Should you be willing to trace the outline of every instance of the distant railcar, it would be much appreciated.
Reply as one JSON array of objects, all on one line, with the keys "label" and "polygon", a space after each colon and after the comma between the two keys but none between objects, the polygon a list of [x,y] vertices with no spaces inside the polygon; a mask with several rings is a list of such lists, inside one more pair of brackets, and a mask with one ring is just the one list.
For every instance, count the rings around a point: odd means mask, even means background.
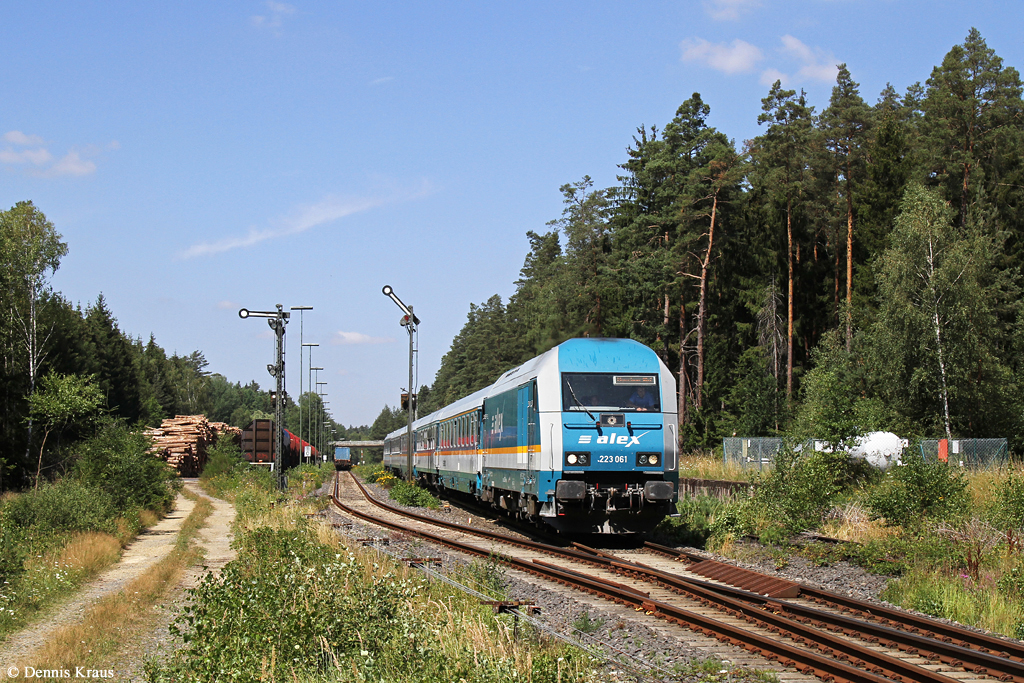
[{"label": "distant railcar", "polygon": [[[673,508],[678,496],[676,383],[670,371],[650,348],[629,339],[572,339],[503,374],[494,384],[414,422],[413,477],[443,490],[463,492],[517,516],[567,533],[631,533],[653,529]],[[384,465],[403,477],[407,471],[407,429],[398,429],[386,436]]]},{"label": "distant railcar", "polygon": [[[274,451],[276,442],[273,419],[255,419],[249,426],[242,431],[241,444],[243,455],[248,462],[257,465],[272,467],[275,461],[275,455]],[[287,430],[282,428],[282,459],[283,467],[287,469],[297,466],[301,461],[305,447],[310,447],[313,459],[317,458],[317,449]]]},{"label": "distant railcar", "polygon": [[334,460],[335,467],[337,471],[350,470],[353,464],[353,461],[349,447],[335,447]]}]

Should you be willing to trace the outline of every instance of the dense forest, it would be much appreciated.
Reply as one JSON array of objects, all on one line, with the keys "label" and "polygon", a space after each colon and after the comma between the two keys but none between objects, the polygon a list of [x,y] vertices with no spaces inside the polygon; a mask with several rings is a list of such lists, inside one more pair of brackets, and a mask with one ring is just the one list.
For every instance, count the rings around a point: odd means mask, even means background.
[{"label": "dense forest", "polygon": [[[840,440],[863,430],[888,429],[905,436],[1008,437],[1012,448],[1022,447],[1022,312],[1019,291],[1024,238],[1024,106],[1020,79],[972,28],[963,44],[954,46],[926,80],[900,94],[890,85],[869,105],[846,66],[840,64],[830,100],[819,112],[804,96],[776,82],[762,100],[761,134],[740,146],[707,123],[711,108],[695,92],[663,128],[639,126],[619,168],[617,187],[598,189],[588,177],[561,187],[565,210],[542,232],[528,232],[530,245],[515,292],[506,303],[498,295],[470,308],[466,325],[453,341],[432,386],[420,389],[420,415],[489,384],[502,372],[573,336],[632,337],[654,348],[679,378],[678,402],[684,450],[714,447],[722,436],[792,435]],[[377,422],[394,422],[401,416],[386,408]]]},{"label": "dense forest", "polygon": [[[206,414],[210,419],[244,427],[256,416],[272,417],[273,397],[254,382],[244,386],[207,371],[207,360],[199,350],[185,356],[168,355],[152,336],[145,342],[122,331],[102,295],[85,308],[71,304],[49,285],[49,279],[69,250],[51,221],[31,202],[25,201],[0,214],[0,309],[4,318],[0,330],[0,403],[0,491],[27,485],[39,471],[42,477],[58,475],[73,464],[75,443],[113,420],[130,425],[158,425],[163,418],[181,414]],[[297,404],[286,397],[285,427],[298,431],[300,409],[320,411],[319,396],[306,392]],[[368,427],[348,428],[333,422],[332,438],[358,438],[368,433]]]}]

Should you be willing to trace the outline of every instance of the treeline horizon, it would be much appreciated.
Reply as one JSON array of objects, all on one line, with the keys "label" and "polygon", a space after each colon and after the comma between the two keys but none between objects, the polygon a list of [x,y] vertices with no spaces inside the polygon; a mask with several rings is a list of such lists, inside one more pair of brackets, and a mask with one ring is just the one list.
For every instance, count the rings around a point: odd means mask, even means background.
[{"label": "treeline horizon", "polygon": [[[55,227],[31,201],[22,201],[0,215],[0,315],[4,315],[0,331],[0,400],[3,410],[0,420],[0,491],[25,487],[39,479],[52,479],[74,470],[80,444],[114,421],[136,428],[159,425],[162,420],[177,415],[206,414],[209,419],[244,428],[255,417],[273,417],[273,401],[269,390],[263,390],[254,380],[244,385],[208,371],[204,354],[197,350],[187,355],[167,354],[151,333],[147,342],[123,332],[101,293],[89,306],[73,305],[48,283],[69,249]],[[285,427],[298,434],[301,414],[320,413],[320,397],[307,391],[295,402],[286,397]],[[328,417],[337,438],[366,439],[369,426],[346,428]]]},{"label": "treeline horizon", "polygon": [[[564,212],[543,230],[526,232],[531,244],[513,294],[506,303],[497,295],[471,308],[431,386],[419,390],[421,416],[490,384],[503,372],[571,337],[582,336],[630,337],[651,346],[678,377],[681,444],[685,450],[715,447],[723,436],[808,435],[837,442],[861,432],[883,429],[909,436],[1008,437],[1013,450],[1022,447],[1022,311],[1019,293],[1024,230],[1024,106],[1019,71],[1005,65],[974,28],[961,45],[954,45],[927,79],[899,93],[889,84],[870,105],[844,63],[840,65],[830,100],[819,112],[804,95],[776,82],[762,100],[761,134],[739,148],[725,133],[706,124],[711,107],[695,92],[663,127],[639,126],[611,188],[596,189],[589,176],[562,186]],[[397,425],[404,413],[386,406],[377,422]]]}]

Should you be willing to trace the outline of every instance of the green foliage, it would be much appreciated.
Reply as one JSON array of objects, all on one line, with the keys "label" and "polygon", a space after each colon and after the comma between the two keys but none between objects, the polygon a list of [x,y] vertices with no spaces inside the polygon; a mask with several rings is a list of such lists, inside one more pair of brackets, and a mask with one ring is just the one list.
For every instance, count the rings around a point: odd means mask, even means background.
[{"label": "green foliage", "polygon": [[507,599],[507,585],[506,568],[497,558],[492,555],[485,560],[475,559],[468,564],[461,573],[462,581],[467,585],[497,600]]},{"label": "green foliage", "polygon": [[840,495],[854,480],[857,470],[844,452],[831,453],[815,451],[808,453],[784,449],[776,457],[773,468],[756,482],[751,497],[745,501],[741,514],[748,529],[766,540],[775,541],[783,540],[790,534],[818,526],[825,512],[832,507]]},{"label": "green foliage", "polygon": [[885,475],[880,485],[869,491],[866,502],[874,518],[884,518],[887,525],[913,527],[922,523],[926,517],[943,518],[965,510],[969,502],[966,479],[963,472],[955,467],[939,462],[926,462],[920,455],[905,449],[901,464],[892,466]]},{"label": "green foliage", "polygon": [[178,481],[176,474],[164,463],[148,452],[152,442],[142,431],[130,429],[121,422],[109,422],[96,435],[81,443],[77,450],[78,459],[75,465],[74,476],[85,485],[103,491],[119,514],[139,508],[161,511],[169,510],[173,502],[175,493],[173,484]]},{"label": "green foliage", "polygon": [[68,477],[53,483],[42,483],[38,489],[15,496],[6,503],[3,510],[5,518],[15,526],[24,529],[24,538],[31,543],[37,540],[45,541],[59,535],[63,536],[73,531],[101,531],[111,533],[115,530],[114,519],[119,510],[112,496],[106,491],[79,479]]},{"label": "green foliage", "polygon": [[226,676],[256,681],[264,672],[284,680],[290,672],[313,673],[331,666],[332,658],[353,659],[363,668],[372,668],[375,660],[392,649],[404,650],[410,636],[416,636],[419,626],[404,604],[419,591],[419,585],[387,573],[367,579],[353,556],[319,544],[297,531],[275,531],[262,527],[239,538],[240,557],[228,564],[216,578],[210,573],[196,590],[172,632],[183,637],[185,648],[179,652],[175,666],[193,680],[220,680]]},{"label": "green foliage", "polygon": [[596,619],[592,617],[586,609],[572,622],[572,627],[578,631],[586,634],[590,634],[599,631],[603,626],[606,620],[601,618]]},{"label": "green foliage", "polygon": [[677,504],[678,517],[668,517],[661,522],[655,532],[658,537],[674,545],[687,545],[697,547],[704,547],[708,539],[716,529],[727,532],[729,523],[719,521],[719,517],[726,513],[729,505],[716,497],[703,495],[694,497],[687,496],[680,499]]},{"label": "green foliage", "polygon": [[414,484],[401,480],[396,480],[390,488],[390,493],[392,500],[402,505],[417,507],[425,507],[431,509],[437,509],[441,506],[439,500],[428,491]]},{"label": "green foliage", "polygon": [[1012,597],[1020,599],[1024,597],[1024,565],[1019,562],[1000,577],[998,581],[998,586],[1003,592]]},{"label": "green foliage", "polygon": [[241,448],[229,439],[225,438],[218,440],[216,444],[207,450],[207,461],[200,475],[201,480],[208,480],[214,477],[228,474],[237,466],[245,463]]},{"label": "green foliage", "polygon": [[1005,481],[1000,484],[996,491],[996,496],[993,514],[994,520],[1001,528],[1018,532],[1024,531],[1024,476],[1014,470],[1010,470]]},{"label": "green foliage", "polygon": [[811,438],[823,440],[834,450],[851,444],[859,433],[860,429],[854,407],[856,395],[851,356],[842,345],[838,330],[832,330],[825,334],[812,356],[814,368],[807,373],[803,381],[803,403],[798,418],[797,436],[804,438]]},{"label": "green foliage", "polygon": [[[345,681],[390,680],[442,681],[463,680],[467,683],[496,683],[521,677],[513,659],[474,649],[471,643],[452,639],[440,644],[439,606],[454,619],[462,619],[480,609],[468,599],[450,595],[450,588],[404,577],[391,563],[318,544],[307,530],[279,531],[262,528],[244,534],[238,539],[239,557],[227,565],[218,577],[209,574],[192,593],[185,611],[172,628],[186,643],[167,666],[149,665],[150,680],[304,680],[326,678]],[[580,670],[577,651],[538,643],[532,654],[532,680],[542,683],[580,679],[570,672]]]}]

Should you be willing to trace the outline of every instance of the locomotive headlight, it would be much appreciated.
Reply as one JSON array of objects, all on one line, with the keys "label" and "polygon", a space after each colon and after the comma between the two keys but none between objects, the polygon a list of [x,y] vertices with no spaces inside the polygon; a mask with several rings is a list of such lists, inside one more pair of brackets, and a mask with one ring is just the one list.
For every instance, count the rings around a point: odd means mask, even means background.
[{"label": "locomotive headlight", "polygon": [[589,453],[585,452],[573,452],[565,454],[564,458],[566,466],[584,466],[588,464],[589,458]]},{"label": "locomotive headlight", "polygon": [[656,453],[639,453],[637,456],[637,465],[640,467],[645,467],[658,466],[661,458],[660,454]]}]

